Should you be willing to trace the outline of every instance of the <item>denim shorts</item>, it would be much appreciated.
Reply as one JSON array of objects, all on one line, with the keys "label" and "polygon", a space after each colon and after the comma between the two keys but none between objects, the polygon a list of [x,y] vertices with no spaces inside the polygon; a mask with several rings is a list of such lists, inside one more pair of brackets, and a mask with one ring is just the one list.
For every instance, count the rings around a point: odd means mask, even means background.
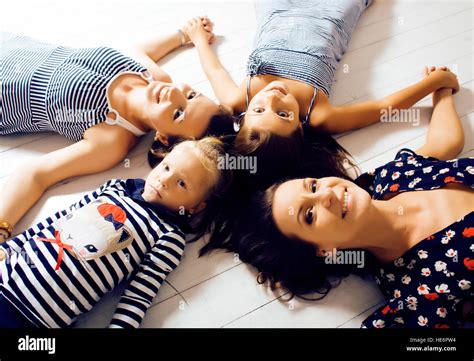
[{"label": "denim shorts", "polygon": [[300,81],[322,90],[328,95],[339,62],[347,48],[348,43],[360,16],[372,0],[260,0],[256,2],[257,29],[254,41],[254,49],[248,59],[247,72],[249,76],[268,74]]}]

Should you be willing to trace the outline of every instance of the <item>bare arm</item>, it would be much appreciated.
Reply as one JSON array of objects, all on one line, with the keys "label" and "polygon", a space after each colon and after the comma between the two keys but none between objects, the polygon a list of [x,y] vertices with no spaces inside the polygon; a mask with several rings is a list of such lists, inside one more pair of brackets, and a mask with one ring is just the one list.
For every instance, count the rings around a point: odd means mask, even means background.
[{"label": "bare arm", "polygon": [[[185,43],[189,42],[189,36],[184,32],[175,31],[174,33],[164,35],[154,39],[137,45],[126,52],[149,70],[152,74],[154,79],[166,82],[171,82],[172,80],[170,76],[156,63],[169,53],[180,47]],[[213,25],[207,17],[200,17],[198,18],[204,29],[208,40],[212,39],[213,35],[212,33]]]},{"label": "bare arm", "polygon": [[171,78],[156,62],[163,58],[166,55],[181,46],[181,34],[177,31],[174,33],[165,35],[148,42],[134,46],[134,47],[126,51],[129,55],[139,62],[150,71],[154,79],[166,82],[172,82]]},{"label": "bare arm", "polygon": [[245,82],[242,83],[240,87],[236,84],[230,75],[219,60],[215,52],[207,40],[205,32],[201,25],[198,21],[190,21],[183,29],[187,33],[197,49],[201,65],[208,79],[219,102],[223,105],[230,107],[234,112],[245,108]]},{"label": "bare arm", "polygon": [[447,87],[457,90],[459,86],[455,75],[447,70],[443,67],[433,72],[422,80],[417,83],[378,100],[369,101],[361,103],[338,107],[332,107],[321,116],[317,111],[311,113],[310,124],[314,127],[322,131],[333,134],[361,128],[378,122],[383,114],[392,110],[409,108],[424,97],[440,88]]},{"label": "bare arm", "polygon": [[112,128],[110,133],[97,131],[89,137],[62,149],[46,154],[38,159],[26,163],[18,168],[9,178],[1,191],[2,197],[2,205],[0,209],[0,219],[8,221],[13,227],[37,201],[49,187],[65,179],[75,176],[99,172],[110,168],[125,157],[131,145],[122,142],[118,142]]},{"label": "bare arm", "polygon": [[442,160],[454,159],[460,153],[464,145],[464,134],[460,119],[456,111],[451,89],[441,89],[433,94],[433,110],[428,131],[426,143],[415,152],[420,155],[435,157]]}]

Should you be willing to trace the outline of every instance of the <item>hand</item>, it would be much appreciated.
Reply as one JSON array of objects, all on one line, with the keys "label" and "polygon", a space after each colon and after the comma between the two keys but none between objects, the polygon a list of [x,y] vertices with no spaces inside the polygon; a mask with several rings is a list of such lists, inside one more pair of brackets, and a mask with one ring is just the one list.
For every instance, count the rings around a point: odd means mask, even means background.
[{"label": "hand", "polygon": [[215,38],[213,32],[214,24],[205,16],[200,17],[196,17],[188,21],[185,26],[181,29],[185,35],[195,46],[201,42],[212,44]]},{"label": "hand", "polygon": [[6,257],[6,253],[2,250],[0,250],[0,262],[4,260]]},{"label": "hand", "polygon": [[443,88],[448,88],[452,89],[452,95],[459,91],[460,86],[456,75],[449,70],[446,66],[436,67],[435,66],[427,67],[425,65],[424,71],[424,75],[430,79],[432,79],[438,85],[439,85],[438,89]]}]

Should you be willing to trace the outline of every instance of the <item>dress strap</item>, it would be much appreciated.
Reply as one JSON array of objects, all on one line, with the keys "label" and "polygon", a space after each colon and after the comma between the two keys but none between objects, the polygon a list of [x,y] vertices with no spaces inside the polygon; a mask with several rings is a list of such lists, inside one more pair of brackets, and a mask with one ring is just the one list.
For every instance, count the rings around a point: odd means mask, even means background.
[{"label": "dress strap", "polygon": [[110,112],[114,114],[115,114],[115,119],[112,118],[108,116],[104,122],[110,125],[117,125],[127,130],[133,134],[138,137],[145,135],[146,133],[119,115],[119,113],[114,109],[110,108]]},{"label": "dress strap", "polygon": [[303,122],[303,124],[309,124],[309,120],[310,116],[315,100],[318,90],[318,88],[314,87],[313,95],[311,100],[310,103],[306,116]]},{"label": "dress strap", "polygon": [[117,125],[129,131],[133,134],[138,137],[145,135],[146,133],[137,127],[127,120],[120,116],[117,110],[114,109],[111,105],[109,94],[109,89],[114,80],[120,76],[126,74],[134,74],[139,75],[150,84],[153,80],[151,73],[147,70],[142,72],[128,71],[121,72],[115,75],[108,83],[106,87],[106,92],[107,102],[109,107],[109,111],[115,115],[115,120],[107,115],[105,122],[110,125]]},{"label": "dress strap", "polygon": [[249,102],[250,90],[251,80],[252,76],[248,76],[247,81],[246,99],[246,107],[245,112],[249,111],[248,110]]},{"label": "dress strap", "polygon": [[247,81],[246,100],[246,102],[245,111],[241,113],[234,119],[233,126],[234,131],[237,133],[240,131],[242,119],[248,110],[249,102],[250,85],[251,79],[252,76],[248,76]]}]

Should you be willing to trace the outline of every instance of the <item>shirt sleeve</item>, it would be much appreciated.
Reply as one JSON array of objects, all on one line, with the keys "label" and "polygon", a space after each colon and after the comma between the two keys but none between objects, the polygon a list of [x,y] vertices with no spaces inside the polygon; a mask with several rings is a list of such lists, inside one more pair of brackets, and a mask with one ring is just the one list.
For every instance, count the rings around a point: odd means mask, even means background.
[{"label": "shirt sleeve", "polygon": [[437,295],[436,299],[418,297],[418,303],[409,305],[398,299],[391,299],[365,320],[360,327],[364,328],[456,328],[460,326],[458,319],[458,314],[455,301],[448,299],[446,295]]},{"label": "shirt sleeve", "polygon": [[83,196],[80,200],[64,210],[57,212],[12,238],[1,244],[0,248],[2,248],[7,252],[15,252],[19,253],[24,245],[24,243],[44,229],[52,225],[56,221],[63,217],[95,200],[109,188],[113,186],[120,181],[116,179],[112,179],[107,182],[95,190]]},{"label": "shirt sleeve", "polygon": [[138,328],[147,310],[152,302],[163,282],[169,273],[178,266],[184,251],[184,235],[173,232],[169,232],[159,238],[160,239],[145,256],[144,260],[140,265],[138,271],[132,278],[129,284],[121,298],[109,327],[112,328]]}]

